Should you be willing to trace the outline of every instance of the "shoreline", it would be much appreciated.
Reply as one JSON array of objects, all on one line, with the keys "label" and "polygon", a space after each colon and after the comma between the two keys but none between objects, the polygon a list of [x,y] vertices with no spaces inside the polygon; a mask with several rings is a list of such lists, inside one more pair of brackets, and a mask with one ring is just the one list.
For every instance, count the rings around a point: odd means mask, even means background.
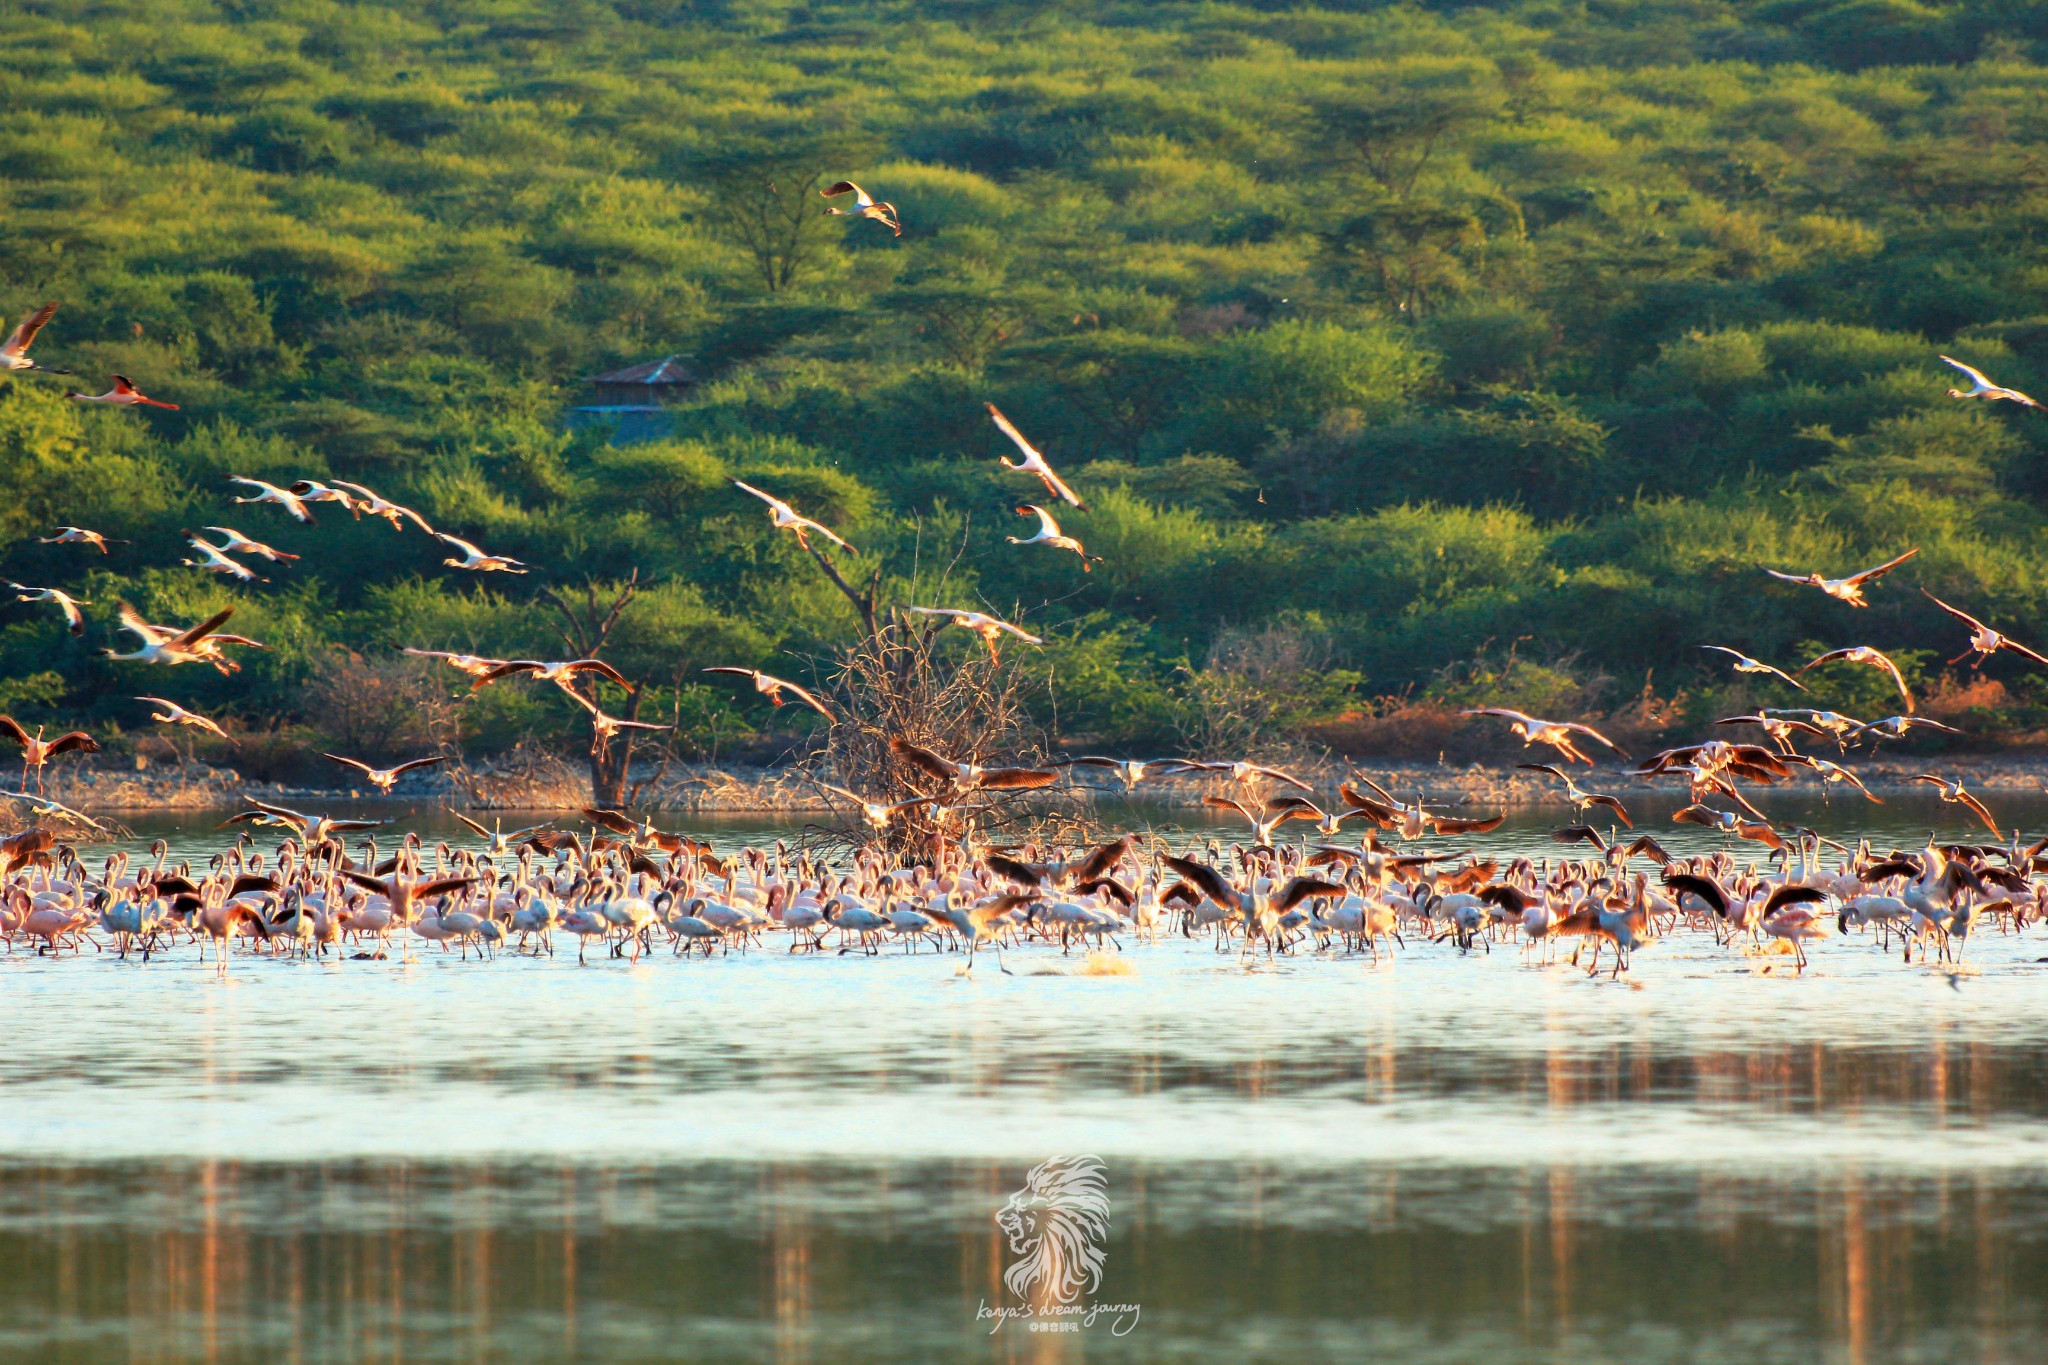
[{"label": "shoreline", "polygon": [[[368,788],[245,781],[231,771],[201,764],[153,767],[145,771],[113,771],[80,765],[51,773],[48,796],[87,814],[115,816],[230,810],[253,798],[298,809],[329,810],[355,805],[429,804],[477,817],[500,811],[573,811],[589,804],[587,787],[563,777],[539,783],[524,775],[504,780],[502,799],[480,799],[479,793],[500,781],[490,773],[402,782],[388,797]],[[1440,764],[1366,761],[1296,765],[1287,769],[1315,786],[1317,802],[1335,802],[1338,783],[1366,774],[1403,800],[1418,794],[1434,804],[1523,808],[1566,804],[1555,779],[1502,763]],[[793,767],[705,766],[671,770],[659,788],[641,792],[636,809],[694,814],[786,814],[828,812],[836,808]],[[1911,779],[1921,771],[1961,778],[1972,790],[2048,792],[2048,754],[1875,758],[1855,765],[1856,774],[1881,798],[1931,790]],[[1206,795],[1237,794],[1233,783],[1219,774],[1148,779],[1130,799],[1167,808],[1200,808]],[[1575,769],[1574,776],[1585,788],[1622,796],[1677,790],[1674,779],[1639,778],[1613,766]],[[1118,785],[1107,783],[1048,789],[1090,803],[1125,799]],[[1797,777],[1776,787],[1745,787],[1751,799],[1818,791],[1818,779]],[[13,801],[11,820],[22,823],[28,807]],[[1836,790],[1837,799],[1859,800],[1853,790]],[[1275,783],[1273,795],[1293,790]]]}]

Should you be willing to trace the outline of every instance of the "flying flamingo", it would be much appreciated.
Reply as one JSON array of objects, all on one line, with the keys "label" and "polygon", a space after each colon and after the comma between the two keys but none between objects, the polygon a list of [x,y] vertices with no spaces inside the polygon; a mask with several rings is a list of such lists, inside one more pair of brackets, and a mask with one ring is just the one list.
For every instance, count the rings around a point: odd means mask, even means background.
[{"label": "flying flamingo", "polygon": [[52,318],[58,306],[55,302],[46,302],[21,322],[0,346],[0,369],[9,372],[37,371],[46,373],[69,375],[71,371],[43,366],[28,357],[26,353],[40,331]]},{"label": "flying flamingo", "polygon": [[304,523],[311,523],[313,519],[302,500],[290,491],[263,480],[231,475],[228,481],[258,490],[254,495],[247,497],[235,497],[230,500],[239,505],[271,503],[284,508],[294,519]]},{"label": "flying flamingo", "polygon": [[1789,674],[1774,666],[1766,664],[1730,647],[1717,645],[1703,645],[1702,649],[1721,652],[1732,656],[1735,661],[1733,668],[1737,673],[1775,676],[1801,691],[1808,690]]},{"label": "flying flamingo", "polygon": [[1033,536],[1026,538],[1008,536],[1005,540],[1014,545],[1044,544],[1055,548],[1074,552],[1080,560],[1084,572],[1089,572],[1092,563],[1101,562],[1101,556],[1088,556],[1081,542],[1071,536],[1063,534],[1057,522],[1045,508],[1034,504],[1020,504],[1014,509],[1018,515],[1036,515],[1039,520],[1039,529]]},{"label": "flying flamingo", "polygon": [[1022,434],[993,403],[985,403],[986,408],[998,429],[1011,440],[1024,457],[1022,461],[1014,464],[1005,456],[998,461],[1007,469],[1028,472],[1039,478],[1049,492],[1056,498],[1082,511],[1088,510],[1078,496],[1054,472],[1045,458]]},{"label": "flying flamingo", "polygon": [[1542,720],[1511,709],[1494,707],[1469,709],[1461,712],[1463,716],[1485,716],[1508,720],[1512,732],[1524,739],[1525,748],[1539,742],[1552,746],[1568,761],[1585,762],[1590,766],[1594,761],[1576,746],[1572,738],[1574,734],[1590,737],[1626,758],[1619,747],[1596,730],[1582,724]]},{"label": "flying flamingo", "polygon": [[895,205],[886,201],[876,201],[862,188],[850,180],[841,180],[821,190],[821,196],[830,198],[850,194],[855,195],[855,207],[851,209],[833,206],[825,210],[829,216],[855,216],[875,221],[890,229],[895,236],[900,238],[902,230]]},{"label": "flying flamingo", "polygon": [[179,405],[151,398],[141,393],[126,376],[115,374],[111,376],[112,386],[107,392],[99,395],[90,395],[75,391],[65,394],[68,400],[128,407],[145,405],[173,411],[179,410]]},{"label": "flying flamingo", "polygon": [[1885,563],[1839,579],[1827,579],[1818,572],[1796,575],[1766,568],[1766,573],[1783,581],[1820,588],[1824,593],[1853,607],[1864,608],[1868,606],[1863,593],[1865,586],[1916,556],[1921,551],[1916,547]]},{"label": "flying flamingo", "polygon": [[766,503],[770,511],[772,522],[775,528],[793,530],[800,544],[806,549],[811,549],[807,533],[813,530],[844,550],[854,552],[853,547],[836,534],[816,521],[797,514],[789,504],[757,488],[735,479],[733,485]]},{"label": "flying flamingo", "polygon": [[2000,649],[2006,649],[2048,667],[2048,657],[2005,636],[1971,615],[1943,601],[1923,588],[1923,593],[1941,609],[1964,622],[1972,629],[1969,647],[1962,653],[1947,662],[1952,665],[1974,655],[1971,667],[1978,668]]},{"label": "flying flamingo", "polygon": [[104,656],[114,660],[176,665],[205,659],[204,646],[208,643],[207,638],[232,616],[234,608],[228,607],[189,629],[175,633],[149,624],[128,604],[120,603],[118,617],[121,628],[138,636],[143,643],[135,650],[125,655],[110,649],[100,651]]},{"label": "flying flamingo", "polygon": [[101,749],[99,743],[84,731],[72,731],[51,740],[44,740],[41,726],[33,737],[11,716],[0,715],[0,739],[18,744],[23,751],[22,790],[27,790],[29,770],[35,769],[37,791],[43,790],[44,769],[51,759],[68,752],[95,753]]},{"label": "flying flamingo", "polygon": [[445,755],[436,755],[403,763],[387,768],[379,768],[358,760],[330,753],[322,753],[323,758],[360,770],[369,782],[385,795],[390,794],[398,778],[408,771],[439,764],[445,761]]},{"label": "flying flamingo", "polygon": [[17,593],[17,601],[25,603],[46,601],[57,605],[66,619],[69,632],[74,636],[84,634],[84,619],[78,607],[91,604],[89,600],[72,598],[69,594],[54,588],[33,588],[17,583],[9,582],[5,585]]},{"label": "flying flamingo", "polygon": [[983,613],[973,611],[912,606],[905,609],[911,613],[948,618],[951,624],[974,632],[981,636],[989,650],[993,662],[997,657],[997,642],[1005,633],[1034,646],[1043,645],[1043,640],[1002,619]]},{"label": "flying flamingo", "polygon": [[521,561],[505,556],[488,555],[472,543],[450,534],[436,532],[435,537],[462,553],[463,557],[443,559],[444,566],[478,572],[503,572],[525,575],[529,570]]},{"label": "flying flamingo", "polygon": [[1799,670],[1800,675],[1828,662],[1845,662],[1861,664],[1877,668],[1889,676],[1904,701],[1908,713],[1915,711],[1915,703],[1896,664],[1880,651],[1870,646],[1853,646],[1830,651],[1818,657]]},{"label": "flying flamingo", "polygon": [[1947,391],[1950,397],[1965,400],[1978,399],[1986,401],[2009,400],[2026,407],[2039,409],[2041,405],[2023,392],[1993,384],[1980,370],[1941,354],[1939,359],[1963,373],[1972,383],[1968,391],[1953,388]]},{"label": "flying flamingo", "polygon": [[188,544],[202,556],[200,560],[181,559],[180,563],[189,567],[199,567],[206,570],[225,574],[239,581],[260,582],[269,581],[223,553],[223,547],[217,547],[196,536],[188,538]]},{"label": "flying flamingo", "polygon": [[141,696],[134,699],[164,709],[162,713],[152,713],[151,720],[158,723],[190,726],[207,732],[233,743],[237,743],[214,721],[177,703],[159,697]]},{"label": "flying flamingo", "polygon": [[[90,529],[66,525],[57,528],[58,534],[52,537],[37,538],[37,544],[88,544],[94,546],[104,555],[108,554],[109,538],[98,532]],[[124,540],[117,540],[110,543],[129,543]]]},{"label": "flying flamingo", "polygon": [[772,705],[779,708],[785,704],[783,693],[788,694],[833,722],[838,718],[813,694],[798,685],[754,669],[734,666],[711,666],[701,670],[706,673],[732,675],[748,678],[758,692],[767,697]]},{"label": "flying flamingo", "polygon": [[233,528],[222,526],[207,526],[202,529],[223,535],[226,543],[219,547],[221,551],[228,553],[250,554],[263,557],[273,562],[297,561],[300,555],[280,551],[268,545],[249,538]]}]

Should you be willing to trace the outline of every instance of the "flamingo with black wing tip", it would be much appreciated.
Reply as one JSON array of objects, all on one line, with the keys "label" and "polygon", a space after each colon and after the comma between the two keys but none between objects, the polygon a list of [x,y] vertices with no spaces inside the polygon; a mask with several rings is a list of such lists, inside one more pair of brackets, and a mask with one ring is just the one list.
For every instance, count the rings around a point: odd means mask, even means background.
[{"label": "flamingo with black wing tip", "polygon": [[292,483],[289,490],[305,504],[330,503],[338,505],[359,519],[360,513],[352,496],[341,488],[310,479],[299,479]]},{"label": "flamingo with black wing tip", "polygon": [[1779,668],[1762,662],[1730,647],[1717,645],[1703,645],[1702,649],[1729,654],[1735,661],[1733,667],[1737,673],[1773,676],[1788,683],[1797,690],[1803,691],[1808,690],[1793,677]]},{"label": "flamingo with black wing tip", "polygon": [[1947,661],[1950,666],[1973,656],[1972,667],[1977,668],[2001,649],[2008,650],[2043,666],[2048,666],[2048,657],[2006,636],[1972,615],[1945,602],[1923,588],[1922,593],[1940,609],[1964,622],[1971,630],[1969,646],[1963,653]]},{"label": "flamingo with black wing tip", "polygon": [[266,544],[250,539],[234,528],[222,526],[207,526],[202,529],[223,535],[225,542],[220,548],[221,552],[258,555],[274,563],[300,560],[299,555],[280,551]]},{"label": "flamingo with black wing tip", "polygon": [[773,676],[756,669],[734,666],[712,666],[701,669],[705,673],[746,677],[758,692],[767,698],[774,707],[786,705],[784,698],[785,693],[816,711],[828,720],[836,722],[837,716],[812,693],[794,683]]},{"label": "flamingo with black wing tip", "polygon": [[566,686],[561,690],[591,714],[594,734],[598,741],[609,741],[623,731],[656,732],[674,730],[676,725],[648,722],[611,716],[595,703],[578,692]]},{"label": "flamingo with black wing tip", "polygon": [[1002,767],[985,767],[978,764],[947,759],[927,747],[916,745],[899,735],[890,737],[889,748],[900,758],[941,781],[951,783],[962,791],[983,789],[996,790],[1034,789],[1051,785],[1059,778],[1055,770],[1016,766]]},{"label": "flamingo with black wing tip", "polygon": [[1718,719],[1712,723],[1718,726],[1745,724],[1754,725],[1764,729],[1782,753],[1789,754],[1794,751],[1791,738],[1795,734],[1804,734],[1822,738],[1827,737],[1828,731],[1808,722],[1786,719],[1760,711],[1753,714],[1741,715]]},{"label": "flamingo with black wing tip", "polygon": [[1569,773],[1552,765],[1523,763],[1516,765],[1518,769],[1541,772],[1556,778],[1564,784],[1565,795],[1572,805],[1575,815],[1580,815],[1590,807],[1597,806],[1608,809],[1627,828],[1633,829],[1632,819],[1621,801],[1612,795],[1583,791]]},{"label": "flamingo with black wing tip", "polygon": [[330,753],[322,753],[322,757],[362,772],[368,782],[382,793],[389,795],[400,777],[407,772],[440,764],[446,761],[444,755],[435,755],[405,762],[389,767],[379,768],[359,760]]},{"label": "flamingo with black wing tip", "polygon": [[510,661],[456,652],[402,647],[401,652],[411,656],[438,660],[473,678],[479,678]]},{"label": "flamingo with black wing tip", "polygon": [[200,560],[180,559],[181,564],[224,574],[242,582],[265,582],[269,581],[223,553],[223,547],[217,547],[196,536],[188,538],[188,544],[202,556]]},{"label": "flamingo with black wing tip", "polygon": [[356,510],[361,514],[387,520],[395,530],[403,530],[404,521],[409,520],[429,535],[436,534],[433,528],[414,510],[386,499],[361,484],[336,479],[332,482],[335,488],[345,490],[354,496]]},{"label": "flamingo with black wing tip", "polygon": [[1820,588],[1824,593],[1852,607],[1865,608],[1869,605],[1864,595],[1864,587],[1920,554],[1917,546],[1887,562],[1842,578],[1828,579],[1816,571],[1797,575],[1766,568],[1766,573],[1783,581]]},{"label": "flamingo with black wing tip", "polygon": [[879,831],[886,828],[890,820],[907,811],[931,804],[933,799],[928,796],[917,796],[905,801],[893,803],[879,803],[863,797],[843,787],[819,782],[821,788],[855,803],[867,824]]},{"label": "flamingo with black wing tip", "polygon": [[1054,762],[1055,767],[1087,767],[1107,770],[1115,777],[1127,793],[1133,790],[1150,774],[1166,775],[1185,770],[1185,764],[1179,759],[1159,760],[1119,759],[1101,756],[1086,756]]},{"label": "flamingo with black wing tip", "polygon": [[75,391],[65,394],[67,400],[125,407],[148,406],[175,411],[179,410],[179,405],[145,396],[126,376],[115,374],[111,376],[111,388],[106,392],[97,396]]},{"label": "flamingo with black wing tip", "polygon": [[850,209],[837,206],[828,207],[826,214],[836,216],[855,216],[875,221],[890,229],[894,236],[901,238],[902,229],[895,205],[886,201],[877,201],[856,183],[849,180],[840,180],[820,190],[821,196],[830,198],[851,194],[855,197],[855,207]]},{"label": "flamingo with black wing tip", "polygon": [[1886,655],[1871,646],[1852,646],[1829,651],[1811,661],[1799,670],[1800,675],[1829,662],[1844,662],[1860,664],[1876,668],[1886,674],[1893,682],[1904,702],[1909,714],[1917,708],[1897,665]]},{"label": "flamingo with black wing tip", "polygon": [[1946,803],[1960,804],[1970,811],[1991,831],[1995,838],[2002,838],[2003,834],[1994,816],[1979,798],[1965,789],[1963,778],[1945,779],[1933,774],[1919,774],[1912,778],[1912,782],[1929,784],[1935,787],[1941,800]]},{"label": "flamingo with black wing tip", "polygon": [[1965,732],[1957,728],[1932,719],[1915,715],[1895,715],[1861,725],[1849,734],[1849,738],[1854,739],[1867,736],[1873,739],[1903,739],[1914,729],[1929,729],[1944,733],[1959,735]]},{"label": "flamingo with black wing tip", "polygon": [[124,540],[112,540],[101,533],[87,528],[65,525],[58,527],[56,536],[36,538],[38,544],[86,544],[95,547],[103,556],[109,553],[108,547],[110,543],[130,543]]},{"label": "flamingo with black wing tip", "polygon": [[227,607],[197,625],[175,633],[148,623],[128,604],[120,603],[118,617],[121,628],[135,634],[143,642],[136,650],[125,654],[107,648],[100,652],[112,660],[168,664],[173,665],[207,660],[206,645],[210,636],[233,615],[234,607]]},{"label": "flamingo with black wing tip", "polygon": [[1036,515],[1039,520],[1039,531],[1027,538],[1008,536],[1004,538],[1013,545],[1044,544],[1056,549],[1069,550],[1077,555],[1084,572],[1089,572],[1093,563],[1101,562],[1101,557],[1088,555],[1080,541],[1063,533],[1058,523],[1046,509],[1036,504],[1020,504],[1014,509],[1018,515]]},{"label": "flamingo with black wing tip", "polygon": [[23,750],[22,790],[27,790],[29,771],[35,769],[37,791],[42,791],[44,770],[51,759],[69,752],[96,753],[101,747],[85,730],[73,731],[45,741],[41,726],[32,737],[12,716],[0,715],[0,739],[18,744]]},{"label": "flamingo with black wing tip", "polygon": [[229,482],[258,490],[250,497],[233,497],[230,501],[238,505],[272,504],[282,507],[297,521],[310,524],[313,520],[303,501],[290,491],[263,480],[239,476],[229,476]]},{"label": "flamingo with black wing tip", "polygon": [[577,677],[587,674],[598,676],[630,692],[635,690],[632,684],[611,664],[595,657],[563,661],[519,660],[503,661],[477,675],[472,691],[507,678],[529,673],[538,681],[551,682],[566,690]]}]

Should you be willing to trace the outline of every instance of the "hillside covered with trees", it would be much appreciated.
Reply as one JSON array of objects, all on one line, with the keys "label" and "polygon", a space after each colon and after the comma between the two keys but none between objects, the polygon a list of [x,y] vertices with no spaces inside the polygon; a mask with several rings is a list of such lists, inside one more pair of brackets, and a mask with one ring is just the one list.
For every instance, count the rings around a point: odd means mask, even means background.
[{"label": "hillside covered with trees", "polygon": [[[2007,659],[1940,683],[1964,636],[1919,585],[2048,647],[2048,417],[2013,405],[1954,402],[1943,350],[2020,389],[2048,392],[2048,10],[2019,2],[1661,0],[1279,6],[1149,3],[172,0],[29,1],[0,30],[0,300],[11,320],[60,302],[34,353],[94,393],[117,371],[180,411],[99,410],[62,401],[65,380],[18,374],[0,388],[0,503],[7,577],[90,599],[83,637],[46,606],[9,604],[0,633],[0,706],[25,720],[145,728],[136,693],[172,694],[252,735],[335,735],[370,691],[426,724],[462,680],[394,661],[399,644],[563,658],[563,617],[541,594],[603,602],[634,572],[642,587],[605,649],[692,753],[808,723],[698,675],[707,663],[752,664],[799,679],[853,624],[846,602],[731,479],[768,487],[860,548],[841,567],[891,600],[986,606],[1047,637],[1048,723],[1126,749],[1304,734],[1362,745],[1408,742],[1389,719],[1472,700],[1701,718],[1797,695],[1733,676],[1708,641],[1792,666],[1833,645],[1877,643],[1966,725],[2018,733],[2048,717],[2048,682]],[[444,545],[324,507],[311,527],[227,501],[229,475],[358,480],[536,572],[485,580],[443,568]],[[106,662],[119,599],[163,622],[237,603],[236,628],[271,645],[232,678]],[[672,412],[672,439],[617,445],[563,419],[590,375],[675,353],[699,380]],[[1102,562],[1005,543],[1036,484],[1000,469],[989,400],[1017,420],[1091,504],[1062,521]],[[552,689],[496,685],[446,722],[482,749],[589,734]],[[223,523],[303,557],[244,587],[184,566],[184,532]],[[1919,547],[1859,613],[1759,568],[1844,574]],[[818,187],[848,176],[899,207],[905,232],[825,214]],[[1885,715],[1883,679],[1854,668],[1814,677],[1820,700]],[[108,553],[34,541],[64,522],[125,539]]]}]

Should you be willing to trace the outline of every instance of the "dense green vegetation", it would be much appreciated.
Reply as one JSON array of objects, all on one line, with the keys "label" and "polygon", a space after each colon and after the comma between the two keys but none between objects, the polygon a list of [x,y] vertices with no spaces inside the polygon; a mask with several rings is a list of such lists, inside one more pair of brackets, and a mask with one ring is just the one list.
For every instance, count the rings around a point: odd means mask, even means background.
[{"label": "dense green vegetation", "polygon": [[[751,697],[695,683],[701,664],[738,661],[797,675],[853,623],[845,602],[728,478],[763,484],[845,533],[890,599],[985,605],[1041,631],[1061,729],[1143,747],[1230,723],[1295,728],[1404,694],[1616,707],[1649,685],[1689,715],[1756,697],[1697,649],[1714,640],[1787,664],[1836,643],[1901,648],[1927,684],[1963,638],[1912,589],[1921,583],[2040,642],[2048,627],[2048,425],[2034,412],[1950,401],[1943,349],[2020,388],[2048,388],[2048,13],[2036,4],[1894,0],[1661,0],[1333,6],[581,0],[346,4],[328,0],[93,0],[15,5],[0,32],[0,303],[16,318],[47,297],[63,305],[35,352],[94,392],[117,370],[181,412],[96,411],[61,402],[62,381],[18,376],[0,392],[0,484],[8,576],[92,598],[92,629],[74,642],[48,607],[12,607],[0,636],[0,700],[27,718],[140,725],[134,692],[165,691],[257,730],[315,722],[313,681],[355,649],[373,672],[399,643],[554,656],[564,645],[539,589],[649,581],[607,649],[699,747],[769,721]],[[443,546],[326,508],[304,529],[271,508],[226,508],[227,474],[354,478],[537,572],[483,581],[442,568]],[[171,676],[96,659],[123,596],[163,621],[238,602],[237,627],[274,645],[231,681],[191,667]],[[702,375],[668,441],[619,446],[562,422],[584,376],[675,351]],[[984,399],[1009,411],[1093,503],[1064,521],[1105,563],[1005,544],[1031,480],[999,471]],[[222,522],[306,557],[248,589],[178,566],[183,531]],[[576,731],[582,718],[546,690],[501,686],[469,704],[465,733],[485,746]],[[1842,573],[1924,546],[1862,613],[1763,577],[1759,564]],[[815,187],[847,175],[899,206],[906,232],[825,216]],[[2026,673],[1998,662],[1979,723],[2034,723]],[[29,540],[64,521],[129,539],[109,556]],[[1883,710],[1877,684],[1851,669],[1825,698]]]}]

